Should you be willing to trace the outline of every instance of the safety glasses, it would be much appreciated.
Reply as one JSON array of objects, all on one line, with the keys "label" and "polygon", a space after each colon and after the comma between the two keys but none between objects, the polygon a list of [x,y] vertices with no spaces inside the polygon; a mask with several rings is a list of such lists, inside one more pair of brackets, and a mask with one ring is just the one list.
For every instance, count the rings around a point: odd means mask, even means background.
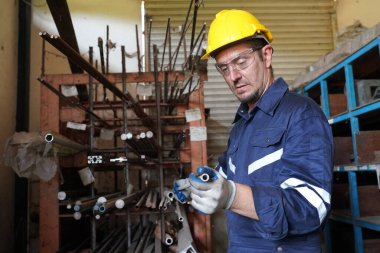
[{"label": "safety glasses", "polygon": [[226,63],[217,63],[215,64],[216,68],[223,76],[227,76],[230,75],[231,71],[235,70],[240,71],[245,69],[251,65],[254,62],[255,58],[252,54],[255,50],[252,48],[249,49],[244,51],[239,54],[234,58],[228,62]]}]

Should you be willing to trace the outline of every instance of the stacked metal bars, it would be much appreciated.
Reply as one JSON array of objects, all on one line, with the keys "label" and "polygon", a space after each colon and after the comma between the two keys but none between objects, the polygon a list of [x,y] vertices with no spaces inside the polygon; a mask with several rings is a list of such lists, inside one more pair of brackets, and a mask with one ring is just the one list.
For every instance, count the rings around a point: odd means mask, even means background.
[{"label": "stacked metal bars", "polygon": [[[99,73],[96,69],[92,67],[92,48],[90,48],[90,64],[87,64],[81,56],[71,49],[69,45],[67,44],[57,36],[51,36],[45,32],[40,35],[68,57],[71,61],[75,63],[90,74],[89,79],[90,95],[89,108],[84,107],[83,109],[90,114],[90,153],[94,148],[92,136],[94,136],[93,117],[95,117],[102,122],[100,118],[93,113],[93,85],[92,76],[102,84],[104,88],[108,89],[123,102],[123,105],[132,107],[136,115],[140,117],[144,125],[152,126],[153,122],[145,113],[137,101],[127,92],[120,92],[106,77]],[[164,72],[164,103],[169,103],[168,114],[171,114],[176,103],[187,101],[190,94],[197,86],[192,87],[194,70],[194,63],[192,60],[190,66],[191,72],[186,80],[183,88],[176,87],[177,83],[177,79],[169,90],[168,75],[168,71]],[[156,108],[158,108],[156,116],[156,129],[158,137],[158,147],[162,146],[161,125],[161,113],[160,109],[161,105],[161,85],[158,79],[158,52],[157,47],[153,44],[154,52],[154,73],[156,89]],[[173,66],[175,65],[181,43],[188,28],[187,23],[189,14],[193,1],[191,2],[184,26],[185,28],[181,36],[181,41],[178,46],[173,57],[174,61]],[[159,166],[161,187],[159,192],[163,193],[163,180],[162,153],[160,149],[157,149],[158,162]],[[196,44],[194,44],[194,36],[195,26],[192,30],[191,49],[192,53]],[[196,24],[195,20],[198,6],[196,3],[194,11],[193,27]],[[40,77],[39,81],[48,88],[49,84]],[[95,234],[92,241],[92,248],[95,248]],[[185,71],[189,62],[187,57],[186,63],[183,66]],[[166,39],[171,36],[169,32],[164,42],[166,48]],[[141,70],[140,57],[138,57],[139,65],[139,71]],[[170,32],[170,19],[168,19],[168,30]],[[51,89],[53,92],[62,97],[60,93]],[[163,213],[160,221],[164,221]],[[164,238],[164,234],[161,232],[161,238]],[[201,39],[204,40],[204,32]],[[107,39],[108,37],[108,26],[107,28]],[[80,103],[75,103],[80,107]],[[169,49],[170,47],[170,38],[169,40]],[[188,86],[188,92],[185,91]],[[197,42],[200,36],[197,37]],[[173,62],[171,57],[170,62]],[[172,68],[169,65],[169,70]],[[107,125],[104,120],[104,125]],[[162,227],[165,227],[162,222]]]}]

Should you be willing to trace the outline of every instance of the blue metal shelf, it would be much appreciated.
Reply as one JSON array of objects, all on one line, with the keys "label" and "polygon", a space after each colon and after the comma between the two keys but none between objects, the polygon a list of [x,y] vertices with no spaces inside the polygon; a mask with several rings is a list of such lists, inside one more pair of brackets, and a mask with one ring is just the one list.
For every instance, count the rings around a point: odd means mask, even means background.
[{"label": "blue metal shelf", "polygon": [[[364,253],[363,242],[362,228],[364,228],[380,232],[380,216],[360,217],[360,212],[356,174],[357,172],[374,171],[380,168],[380,163],[368,164],[359,164],[356,135],[360,133],[359,124],[359,117],[369,116],[373,118],[373,113],[377,111],[380,118],[380,99],[376,100],[364,105],[358,106],[356,98],[354,71],[353,66],[361,65],[375,54],[375,61],[380,58],[380,37],[377,37],[367,44],[313,80],[297,92],[306,96],[312,93],[319,92],[315,88],[320,88],[320,101],[321,107],[329,121],[330,125],[348,121],[350,126],[353,150],[353,165],[334,165],[334,171],[348,173],[348,183],[349,191],[350,209],[342,212],[334,210],[328,219],[352,225],[355,241],[355,253]],[[329,81],[334,80],[336,83],[336,78],[343,83],[344,81],[344,87],[339,83],[338,88],[344,89],[347,100],[347,109],[336,115],[331,116],[329,101]],[[327,246],[326,249],[330,253],[332,249],[331,242],[331,234],[329,220],[326,226],[325,233]],[[377,72],[380,79],[380,61]]]}]

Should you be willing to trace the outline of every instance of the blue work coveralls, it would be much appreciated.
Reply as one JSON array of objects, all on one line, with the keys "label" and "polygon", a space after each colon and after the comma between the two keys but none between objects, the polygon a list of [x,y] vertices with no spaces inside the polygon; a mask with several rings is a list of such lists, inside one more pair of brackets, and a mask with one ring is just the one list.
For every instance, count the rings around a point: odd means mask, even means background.
[{"label": "blue work coveralls", "polygon": [[251,219],[227,210],[227,221],[229,245],[228,253],[266,253],[279,252],[302,253],[315,253],[321,251],[320,238],[320,228],[323,224],[331,208],[331,194],[333,163],[333,139],[330,125],[319,107],[312,99],[289,92],[288,87],[284,80],[280,78],[273,83],[258,101],[255,107],[250,113],[246,104],[242,103],[238,109],[230,135],[227,149],[220,158],[216,169],[230,180],[240,184],[249,185],[252,190],[255,208],[260,220]]}]

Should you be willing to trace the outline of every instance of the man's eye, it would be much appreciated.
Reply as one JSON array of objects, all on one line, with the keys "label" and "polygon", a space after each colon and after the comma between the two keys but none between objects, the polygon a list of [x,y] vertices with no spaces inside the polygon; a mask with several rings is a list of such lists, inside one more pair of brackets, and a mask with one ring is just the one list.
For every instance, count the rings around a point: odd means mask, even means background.
[{"label": "man's eye", "polygon": [[228,66],[224,65],[225,66],[219,66],[219,68],[222,72],[226,72],[228,70]]},{"label": "man's eye", "polygon": [[235,63],[236,65],[241,66],[246,64],[247,60],[245,58],[242,58],[238,59]]}]

